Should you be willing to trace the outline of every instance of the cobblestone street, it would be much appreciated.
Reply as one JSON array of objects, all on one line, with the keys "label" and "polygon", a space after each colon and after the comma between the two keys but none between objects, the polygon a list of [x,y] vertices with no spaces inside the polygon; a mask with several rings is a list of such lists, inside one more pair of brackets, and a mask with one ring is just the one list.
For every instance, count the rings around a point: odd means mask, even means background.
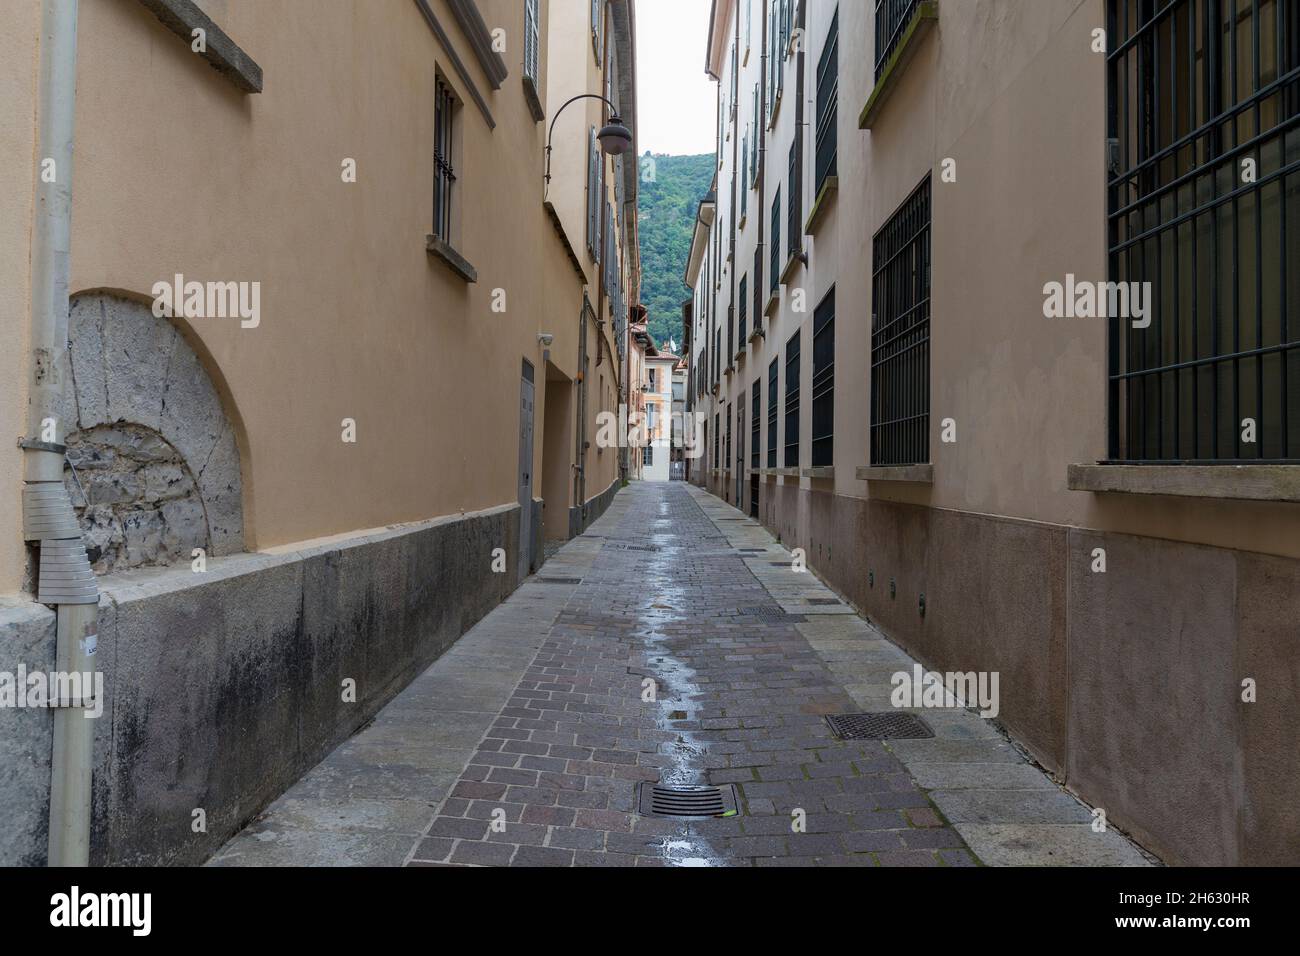
[{"label": "cobblestone street", "polygon": [[[1089,809],[1058,787],[988,722],[960,707],[922,712],[935,737],[887,742],[836,739],[825,715],[891,709],[889,676],[915,663],[808,573],[793,570],[790,555],[756,522],[704,492],[681,483],[633,484],[619,493],[603,518],[567,546],[390,704],[371,726],[347,741],[228,844],[211,862],[218,865],[331,864],[346,865],[815,865],[954,866],[1025,864],[1147,864],[1145,856],[1115,831],[1094,833]],[[739,806],[734,816],[689,820],[640,815],[637,786],[645,780],[673,785],[737,785]]]}]

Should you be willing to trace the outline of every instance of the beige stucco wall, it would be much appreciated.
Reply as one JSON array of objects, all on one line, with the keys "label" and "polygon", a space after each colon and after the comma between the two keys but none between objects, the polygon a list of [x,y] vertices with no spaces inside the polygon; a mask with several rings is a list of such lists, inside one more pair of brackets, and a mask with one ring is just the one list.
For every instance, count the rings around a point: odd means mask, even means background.
[{"label": "beige stucco wall", "polygon": [[40,24],[40,5],[34,1],[7,5],[5,29],[0,30],[0,89],[5,108],[0,109],[0,235],[0,335],[5,345],[0,351],[0,435],[7,436],[0,443],[0,531],[0,594],[17,590],[21,583],[25,560],[21,534],[22,455],[13,439],[25,434],[29,371],[27,356],[30,342],[30,258],[29,253],[34,177],[39,164],[36,152],[35,110],[37,77],[36,42]]},{"label": "beige stucco wall", "polygon": [[[150,300],[152,286],[180,272],[187,279],[261,282],[261,324],[242,329],[236,319],[196,319],[177,322],[192,333],[234,420],[242,424],[245,538],[251,549],[480,508],[517,500],[520,361],[527,359],[538,369],[534,474],[540,474],[545,422],[541,330],[556,335],[551,361],[575,378],[583,289],[543,208],[544,145],[548,118],[538,123],[529,112],[521,87],[523,8],[510,0],[484,0],[480,5],[487,28],[505,27],[509,75],[494,92],[445,0],[430,1],[497,124],[493,130],[411,0],[386,3],[381,12],[365,0],[310,5],[228,0],[205,8],[264,70],[265,91],[245,96],[136,2],[82,0],[79,31],[71,292],[109,289]],[[28,324],[27,254],[31,207],[38,2],[18,3],[0,37],[4,109],[0,110],[0,163],[13,174],[0,193],[0,312],[7,342],[23,345]],[[478,270],[474,285],[425,252],[431,227],[434,76],[441,75],[459,98],[453,245]],[[19,588],[23,560],[19,534],[20,457],[9,445],[0,450],[0,594]],[[0,426],[9,435],[22,433],[26,348],[7,348],[0,359]],[[583,138],[560,136],[551,194],[582,213],[585,166],[563,151],[571,141],[585,146],[585,127],[577,106],[563,118],[584,130]],[[600,67],[559,77],[559,88],[601,89]],[[607,487],[615,470],[598,467],[587,482],[589,495]],[[357,183],[342,182],[341,162],[356,159]],[[341,441],[343,418],[356,421],[355,445]],[[589,392],[588,410],[594,420],[602,393]],[[505,312],[493,311],[498,289],[505,296]],[[588,331],[594,367],[595,326]]]},{"label": "beige stucco wall", "polygon": [[[806,239],[810,265],[795,269],[764,340],[750,348],[719,399],[747,390],[802,324],[802,382],[812,380],[812,311],[832,284],[836,288],[835,476],[833,480],[778,478],[777,482],[843,494],[1285,555],[1300,556],[1300,520],[1293,505],[1142,495],[1095,495],[1066,489],[1066,466],[1106,457],[1105,320],[1043,318],[1043,284],[1070,274],[1100,280],[1106,277],[1104,167],[1104,56],[1091,51],[1092,29],[1103,25],[1103,0],[1006,3],[999,0],[943,0],[938,26],[920,45],[870,131],[858,130],[858,115],[873,86],[873,12],[870,4],[839,4],[838,196],[813,237]],[[857,481],[854,470],[869,463],[872,236],[929,172],[932,177],[931,456],[934,486]],[[782,185],[782,264],[788,194],[787,159],[794,124],[794,59],[790,59],[776,128],[767,141],[767,188],[758,207],[769,224],[773,189]],[[806,101],[814,102],[816,66],[834,4],[812,4],[807,25]],[[752,269],[758,192],[752,192],[748,220],[738,236],[735,270]],[[743,135],[752,83],[763,76],[757,54],[741,69],[739,127]],[[731,144],[724,143],[717,213],[727,240]],[[805,136],[804,217],[812,206],[812,129]],[[806,387],[801,409],[802,465],[808,466],[811,404]],[[957,442],[940,443],[940,423],[951,416],[957,423]],[[730,274],[723,275],[717,315],[725,322]],[[941,182],[940,163],[956,159],[957,182]],[[806,314],[790,309],[795,287],[806,291]],[[759,41],[760,9],[754,7],[754,45]]]}]

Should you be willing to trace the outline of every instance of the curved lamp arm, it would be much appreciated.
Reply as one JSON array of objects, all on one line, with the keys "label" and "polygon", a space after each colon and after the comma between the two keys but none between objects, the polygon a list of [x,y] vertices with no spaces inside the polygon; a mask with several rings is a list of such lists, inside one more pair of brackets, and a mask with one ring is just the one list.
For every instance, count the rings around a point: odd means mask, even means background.
[{"label": "curved lamp arm", "polygon": [[546,149],[546,169],[545,180],[548,185],[551,178],[551,164],[552,142],[554,127],[560,115],[567,106],[578,100],[586,98],[593,98],[601,100],[605,105],[609,107],[611,118],[617,117],[618,113],[613,103],[600,94],[588,93],[582,93],[569,98],[556,112],[549,127]]}]

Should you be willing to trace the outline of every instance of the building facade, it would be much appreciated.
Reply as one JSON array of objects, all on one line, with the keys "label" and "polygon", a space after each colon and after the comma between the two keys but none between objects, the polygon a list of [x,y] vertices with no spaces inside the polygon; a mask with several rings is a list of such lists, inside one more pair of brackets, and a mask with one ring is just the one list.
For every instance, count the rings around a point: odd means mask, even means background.
[{"label": "building facade", "polygon": [[703,204],[689,264],[692,401],[709,423],[704,462],[690,477],[806,552],[809,566],[918,659],[938,671],[999,671],[1002,725],[1063,782],[1167,861],[1200,864],[1300,862],[1300,759],[1294,746],[1300,688],[1300,275],[1300,11],[1290,2],[1096,0],[1001,3],[990,0],[714,0],[705,69],[718,81],[718,175]]},{"label": "building facade", "polygon": [[[90,860],[108,863],[198,862],[384,704],[542,562],[542,538],[567,538],[593,521],[618,489],[619,452],[596,447],[596,416],[620,405],[629,316],[639,296],[635,160],[607,153],[596,135],[616,112],[636,136],[633,0],[416,0],[315,4],[307,19],[270,0],[83,0],[59,5],[21,0],[0,35],[0,159],[19,175],[0,194],[0,324],[9,347],[0,358],[0,425],[26,442],[0,451],[0,669],[52,670],[67,599],[91,603],[105,718],[93,722]],[[0,797],[7,809],[0,863],[44,863],[52,790],[52,712],[0,708]],[[58,589],[64,551],[78,590],[71,599]],[[25,423],[40,401],[53,411]]]}]

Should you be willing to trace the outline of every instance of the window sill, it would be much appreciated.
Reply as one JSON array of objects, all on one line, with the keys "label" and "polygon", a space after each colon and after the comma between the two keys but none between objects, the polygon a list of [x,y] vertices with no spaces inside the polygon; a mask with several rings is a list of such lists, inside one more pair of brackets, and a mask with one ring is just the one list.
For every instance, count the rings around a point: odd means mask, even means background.
[{"label": "window sill", "polygon": [[838,189],[838,177],[834,175],[826,175],[804,228],[805,235],[814,235],[822,219],[833,205]]},{"label": "window sill", "polygon": [[859,117],[859,129],[871,129],[886,100],[896,86],[905,66],[917,49],[921,41],[938,21],[938,0],[923,0],[918,6],[909,25],[869,97]]},{"label": "window sill", "polygon": [[856,479],[860,481],[882,481],[927,484],[933,484],[933,467],[930,463],[901,466],[859,466],[856,470]]},{"label": "window sill", "polygon": [[244,51],[191,0],[141,0],[142,5],[188,46],[192,43],[194,29],[204,30],[206,50],[200,56],[244,93],[261,93],[263,88],[263,77],[261,67]]},{"label": "window sill", "polygon": [[800,468],[787,466],[787,467],[778,468],[773,470],[773,473],[778,476],[785,477],[800,477]]},{"label": "window sill", "polygon": [[733,364],[745,359],[746,355],[745,347],[742,345],[735,353],[732,358]]},{"label": "window sill", "polygon": [[540,94],[534,79],[525,74],[522,78],[522,83],[525,95],[525,99],[531,114],[536,122],[542,122],[545,118],[545,109],[541,101]]},{"label": "window sill", "polygon": [[764,308],[763,313],[765,317],[771,317],[776,310],[779,300],[779,290],[771,293]]},{"label": "window sill", "polygon": [[761,339],[765,339],[765,332],[760,328],[756,328],[748,335],[748,343],[752,345]]},{"label": "window sill", "polygon": [[780,275],[780,280],[782,284],[787,284],[789,279],[796,270],[797,266],[806,263],[806,257],[801,248],[790,255]]},{"label": "window sill", "polygon": [[1067,473],[1067,486],[1070,490],[1103,493],[1147,494],[1225,499],[1300,502],[1300,465],[1132,465],[1117,464],[1070,464]]},{"label": "window sill", "polygon": [[477,283],[477,272],[470,262],[466,259],[448,243],[437,236],[428,235],[426,249],[429,254],[441,260],[457,275],[469,283]]},{"label": "window sill", "polygon": [[814,467],[804,468],[800,470],[801,477],[813,479],[832,479],[836,476],[834,466],[816,466]]}]

